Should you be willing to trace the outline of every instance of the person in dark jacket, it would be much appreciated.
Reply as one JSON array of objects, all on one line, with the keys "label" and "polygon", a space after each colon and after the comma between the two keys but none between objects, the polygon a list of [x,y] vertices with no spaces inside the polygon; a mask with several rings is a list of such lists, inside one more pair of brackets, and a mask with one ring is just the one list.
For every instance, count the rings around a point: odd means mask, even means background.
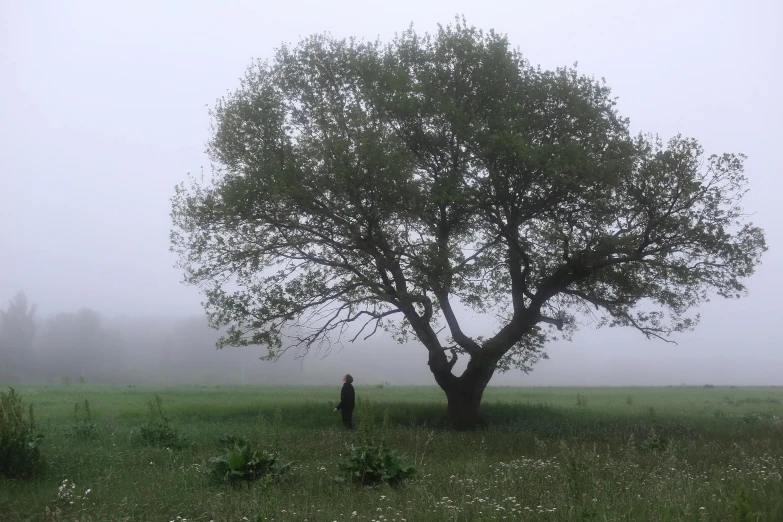
[{"label": "person in dark jacket", "polygon": [[334,413],[341,409],[342,415],[342,421],[345,428],[349,430],[353,430],[352,419],[352,415],[355,405],[355,392],[353,386],[352,387],[353,378],[350,374],[346,374],[343,379],[344,384],[341,390],[340,402],[333,410]]}]

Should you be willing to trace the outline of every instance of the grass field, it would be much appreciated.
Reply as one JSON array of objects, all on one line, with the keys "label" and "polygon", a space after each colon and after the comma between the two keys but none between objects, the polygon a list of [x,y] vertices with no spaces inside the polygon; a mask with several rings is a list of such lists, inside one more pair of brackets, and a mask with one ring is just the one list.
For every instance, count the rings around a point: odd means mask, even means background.
[{"label": "grass field", "polygon": [[[337,464],[352,443],[352,435],[341,429],[339,416],[331,412],[340,387],[141,387],[25,385],[16,387],[26,403],[33,402],[44,440],[45,470],[39,477],[25,480],[0,478],[0,520],[228,521],[257,520],[294,521],[475,521],[492,520],[599,521],[738,520],[783,521],[783,388],[674,387],[660,388],[489,388],[482,409],[489,422],[489,428],[471,433],[444,430],[445,399],[435,387],[356,388],[360,397],[368,397],[378,424],[387,409],[391,422],[389,445],[407,454],[421,473],[402,487],[359,488],[333,481]],[[230,434],[259,439],[270,445],[273,410],[282,409],[281,453],[295,464],[281,482],[238,488],[216,485],[206,472],[210,457],[218,453],[217,438]],[[184,449],[142,446],[133,437],[148,418],[146,402],[157,392],[172,423],[191,443]],[[73,404],[88,398],[98,430],[94,439],[74,434]],[[73,499],[59,499],[59,489],[64,480],[77,485]]]}]

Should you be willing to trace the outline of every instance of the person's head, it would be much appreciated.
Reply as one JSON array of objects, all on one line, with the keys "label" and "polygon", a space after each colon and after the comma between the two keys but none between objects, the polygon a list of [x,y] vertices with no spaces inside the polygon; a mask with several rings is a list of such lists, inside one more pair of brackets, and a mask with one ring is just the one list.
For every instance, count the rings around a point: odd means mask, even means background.
[{"label": "person's head", "polygon": [[350,374],[346,374],[343,378],[343,382],[350,384],[353,382],[353,378]]}]

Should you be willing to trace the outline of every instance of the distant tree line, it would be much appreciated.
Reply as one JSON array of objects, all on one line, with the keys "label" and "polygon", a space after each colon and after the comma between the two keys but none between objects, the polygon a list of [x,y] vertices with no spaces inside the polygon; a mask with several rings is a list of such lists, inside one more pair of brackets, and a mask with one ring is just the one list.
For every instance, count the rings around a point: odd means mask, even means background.
[{"label": "distant tree line", "polygon": [[73,312],[65,312],[42,318],[24,292],[18,292],[0,312],[0,382],[63,382],[67,376],[70,383],[86,382],[91,383],[224,383],[257,382],[274,369],[257,362],[258,354],[251,350],[216,350],[215,345],[220,333],[210,328],[204,317],[168,318],[130,318],[108,319],[96,311],[86,308]]}]

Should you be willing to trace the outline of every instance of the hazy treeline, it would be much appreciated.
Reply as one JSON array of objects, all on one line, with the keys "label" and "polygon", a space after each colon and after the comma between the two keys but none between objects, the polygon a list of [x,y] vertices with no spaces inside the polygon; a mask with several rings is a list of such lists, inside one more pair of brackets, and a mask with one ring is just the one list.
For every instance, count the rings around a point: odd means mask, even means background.
[{"label": "hazy treeline", "polygon": [[[214,348],[220,333],[209,327],[204,316],[184,317],[108,318],[93,310],[83,309],[42,317],[24,293],[19,293],[4,306],[0,303],[0,383],[33,382],[60,383],[66,375],[73,385],[83,376],[87,383],[146,384],[332,384],[339,387],[343,373],[351,373],[359,385],[376,385],[381,383],[434,385],[423,345],[414,340],[402,346],[382,331],[368,340],[335,346],[330,353],[316,350],[301,361],[286,353],[278,362],[259,361],[266,351],[262,346]],[[773,356],[772,345],[763,353],[743,353],[731,359],[719,344],[695,343],[679,346],[641,341],[635,332],[586,330],[575,343],[562,343],[549,347],[556,359],[541,362],[530,376],[515,372],[494,376],[492,385],[639,385],[720,384],[757,385],[780,384],[780,359]],[[466,366],[466,358],[462,356],[457,364],[457,373]]]},{"label": "hazy treeline", "polygon": [[257,360],[265,351],[262,347],[216,350],[215,343],[220,333],[209,327],[204,317],[174,318],[104,318],[99,312],[85,308],[74,312],[63,312],[50,317],[39,317],[34,306],[21,291],[0,312],[0,382],[64,382],[66,375],[70,383],[79,382],[81,378],[90,383],[213,383],[266,382],[276,384],[286,380],[298,365],[292,360],[273,364]]}]

